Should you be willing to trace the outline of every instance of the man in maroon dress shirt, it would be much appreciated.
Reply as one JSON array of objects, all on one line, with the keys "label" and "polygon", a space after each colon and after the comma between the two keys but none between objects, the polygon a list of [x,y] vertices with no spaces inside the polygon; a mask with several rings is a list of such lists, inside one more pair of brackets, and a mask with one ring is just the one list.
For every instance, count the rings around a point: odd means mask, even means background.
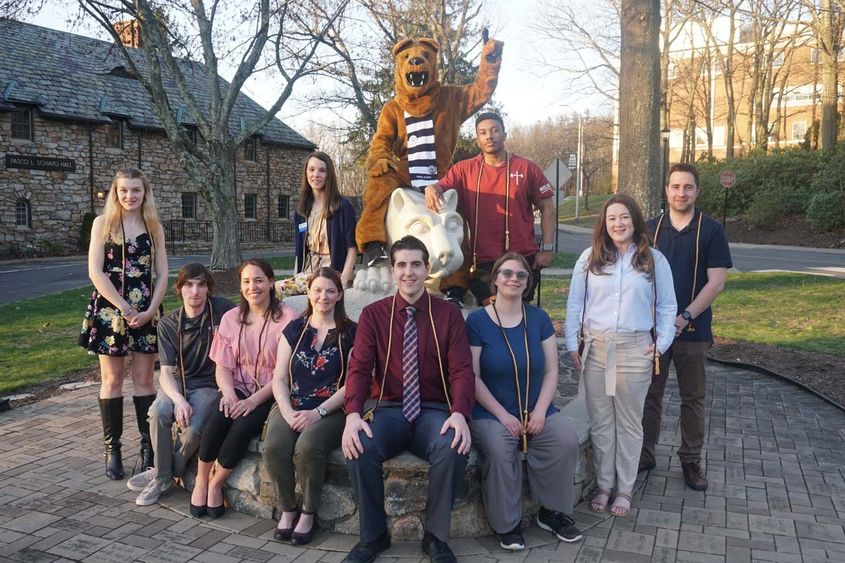
[{"label": "man in maroon dress shirt", "polygon": [[[462,482],[471,440],[467,422],[474,402],[474,376],[465,324],[459,309],[438,298],[431,298],[423,285],[430,270],[428,250],[420,240],[407,235],[393,244],[391,251],[392,275],[399,288],[396,294],[365,307],[361,314],[349,365],[345,391],[346,423],[342,439],[342,447],[359,503],[360,540],[344,561],[352,563],[370,562],[390,546],[384,502],[383,463],[407,450],[430,463],[429,486],[422,550],[433,561],[446,563],[456,560],[448,545],[452,504]],[[374,409],[373,416],[361,415]]]}]

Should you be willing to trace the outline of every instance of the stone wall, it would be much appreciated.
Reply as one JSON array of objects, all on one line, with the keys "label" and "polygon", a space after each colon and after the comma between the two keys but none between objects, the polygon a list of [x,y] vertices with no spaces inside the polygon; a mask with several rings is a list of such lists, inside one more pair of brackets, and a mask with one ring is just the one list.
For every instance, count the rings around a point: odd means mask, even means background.
[{"label": "stone wall", "polygon": [[[160,132],[124,128],[124,149],[108,148],[108,126],[46,119],[36,111],[34,118],[34,142],[10,137],[11,121],[9,113],[0,113],[0,244],[39,247],[58,245],[66,252],[76,252],[82,218],[87,211],[102,212],[102,200],[97,198],[96,192],[108,192],[115,170],[127,166],[139,166],[150,176],[161,220],[182,219],[181,193],[199,191],[183,171],[165,135]],[[308,153],[305,149],[265,145],[258,141],[257,162],[245,161],[243,148],[238,149],[235,165],[239,217],[243,221],[256,223],[256,232],[264,235],[268,219],[279,229],[292,229],[292,213],[296,204],[304,160]],[[61,172],[5,168],[6,154],[74,159],[76,166],[75,172]],[[15,203],[22,198],[28,199],[31,207],[31,227],[15,225]],[[244,219],[244,196],[248,193],[257,195],[258,219]],[[277,201],[280,194],[291,196],[288,217],[278,217]],[[207,204],[198,196],[197,220],[204,221],[210,218]],[[187,241],[187,248],[208,249],[211,243],[203,241]],[[89,159],[89,131],[93,156]]]}]

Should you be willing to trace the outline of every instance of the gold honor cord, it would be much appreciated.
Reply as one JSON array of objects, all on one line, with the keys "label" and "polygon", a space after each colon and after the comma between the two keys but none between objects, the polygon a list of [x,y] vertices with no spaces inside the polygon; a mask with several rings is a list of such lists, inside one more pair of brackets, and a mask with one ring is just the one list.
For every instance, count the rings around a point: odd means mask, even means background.
[{"label": "gold honor cord", "polygon": [[[183,338],[182,331],[184,308],[184,304],[180,309],[177,324],[177,339],[179,367],[184,397],[188,400],[188,394],[183,355]],[[209,320],[211,336],[206,347],[206,351],[203,357],[208,358],[210,353],[210,349],[214,336],[214,312],[212,299],[208,297],[207,301],[209,309]],[[200,329],[200,334],[202,334],[202,325],[204,324],[201,318]],[[201,314],[205,314],[205,308]]]},{"label": "gold honor cord", "polygon": [[[392,345],[392,330],[395,312],[395,303],[396,297],[394,293],[391,302],[391,312],[388,327],[388,340],[387,351],[384,363],[379,395],[376,405],[366,411],[362,417],[364,421],[369,422],[373,420],[374,414],[383,398]],[[434,323],[431,304],[431,295],[426,293],[428,301],[428,311],[431,328],[435,343],[438,359],[438,365],[442,384],[448,408],[451,412],[452,405],[448,391],[442,357],[439,346],[439,341]]]},{"label": "gold honor cord", "polygon": [[[470,268],[470,274],[474,274],[477,268],[477,252],[478,222],[480,198],[481,179],[483,174],[484,164],[484,159],[482,155],[480,162],[480,166],[477,180],[476,191],[475,212],[474,225],[472,234],[473,244],[473,255],[472,264]],[[505,206],[505,230],[504,253],[508,252],[510,247],[509,228],[509,196],[510,166],[510,156],[505,152],[506,159]]]},{"label": "gold honor cord", "polygon": [[518,376],[518,369],[516,357],[512,347],[507,337],[494,301],[493,300],[492,305],[503,338],[510,354],[513,363],[514,375],[514,380],[516,388],[517,400],[517,405],[518,409],[521,407],[520,415],[522,427],[521,446],[521,453],[527,453],[528,449],[527,426],[529,419],[529,413],[528,409],[530,385],[530,355],[528,343],[527,324],[527,320],[524,303],[522,306],[522,319],[520,324],[523,326],[523,333],[526,356],[526,385],[524,405],[523,404]]},{"label": "gold honor cord", "polygon": [[[697,273],[700,257],[700,243],[701,239],[700,235],[702,224],[703,213],[699,211],[699,215],[696,230],[696,240],[694,264],[690,303],[695,299],[696,295],[695,290],[697,282]],[[659,219],[655,230],[655,234],[653,239],[652,246],[657,248],[658,235],[666,213],[664,212]],[[683,331],[695,332],[695,328],[691,319]]]}]

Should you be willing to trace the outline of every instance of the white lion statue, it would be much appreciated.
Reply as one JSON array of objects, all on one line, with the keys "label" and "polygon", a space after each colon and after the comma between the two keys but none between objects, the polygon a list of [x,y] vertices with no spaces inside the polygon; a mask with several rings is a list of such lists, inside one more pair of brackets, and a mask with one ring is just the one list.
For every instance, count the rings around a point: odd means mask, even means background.
[{"label": "white lion statue", "polygon": [[[425,207],[424,195],[411,189],[402,188],[392,191],[386,216],[387,245],[389,249],[393,242],[409,234],[419,238],[426,246],[430,254],[431,271],[429,279],[426,283],[429,290],[437,292],[442,278],[458,270],[464,261],[461,246],[463,239],[463,220],[457,212],[458,194],[453,190],[448,190],[443,194],[444,204],[441,212],[437,213]],[[353,289],[379,294],[387,294],[393,291],[393,282],[389,264],[359,270],[356,274]]]}]

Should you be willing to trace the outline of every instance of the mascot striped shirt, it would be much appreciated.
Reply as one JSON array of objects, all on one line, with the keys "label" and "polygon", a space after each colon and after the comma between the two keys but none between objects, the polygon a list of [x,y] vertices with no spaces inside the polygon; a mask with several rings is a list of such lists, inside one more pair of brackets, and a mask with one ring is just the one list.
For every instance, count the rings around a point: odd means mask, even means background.
[{"label": "mascot striped shirt", "polygon": [[426,187],[438,181],[435,145],[434,123],[431,116],[419,117],[413,117],[408,112],[404,112],[407,135],[407,156],[412,189],[423,194]]}]

